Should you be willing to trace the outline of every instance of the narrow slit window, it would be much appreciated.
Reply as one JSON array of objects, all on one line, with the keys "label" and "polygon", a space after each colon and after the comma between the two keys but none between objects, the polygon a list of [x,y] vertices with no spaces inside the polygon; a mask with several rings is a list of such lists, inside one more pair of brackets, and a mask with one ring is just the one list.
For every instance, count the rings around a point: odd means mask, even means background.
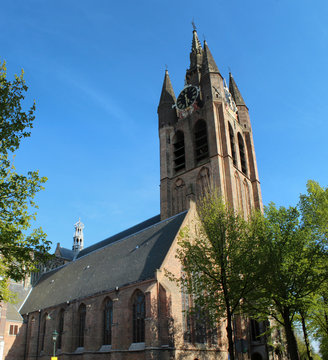
[{"label": "narrow slit window", "polygon": [[173,147],[174,145],[174,169],[176,172],[180,170],[185,169],[185,152],[184,135],[182,131],[178,131],[175,136],[174,142]]},{"label": "narrow slit window", "polygon": [[240,155],[241,167],[242,172],[246,175],[247,175],[247,171],[246,158],[244,142],[240,133],[238,133],[238,142]]},{"label": "narrow slit window", "polygon": [[236,167],[237,163],[236,159],[235,144],[234,135],[233,130],[229,122],[229,134],[231,150],[232,160],[233,158],[233,163]]},{"label": "narrow slit window", "polygon": [[79,309],[79,320],[78,343],[78,347],[84,347],[84,335],[85,329],[86,311],[86,306],[83,304],[82,304]]},{"label": "narrow slit window", "polygon": [[45,343],[46,327],[47,323],[46,322],[47,316],[47,312],[43,317],[42,325],[41,342],[41,351],[45,350],[44,349]]},{"label": "narrow slit window", "polygon": [[62,338],[64,326],[64,310],[62,309],[59,314],[58,327],[58,332],[57,345],[57,349],[61,349],[62,347]]},{"label": "narrow slit window", "polygon": [[103,313],[104,319],[103,338],[103,345],[111,345],[112,335],[112,329],[113,309],[113,305],[112,300],[108,299],[106,299],[104,307],[104,311]]},{"label": "narrow slit window", "polygon": [[208,149],[207,128],[206,123],[204,120],[199,120],[195,126],[194,137],[195,135],[195,147],[196,161],[198,162],[204,159],[208,158],[209,154]]}]

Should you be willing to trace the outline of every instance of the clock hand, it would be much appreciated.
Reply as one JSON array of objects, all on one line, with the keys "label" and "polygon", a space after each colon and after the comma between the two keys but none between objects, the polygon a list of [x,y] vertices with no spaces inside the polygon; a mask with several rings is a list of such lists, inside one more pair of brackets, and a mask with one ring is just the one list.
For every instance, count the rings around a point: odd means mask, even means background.
[{"label": "clock hand", "polygon": [[187,107],[188,105],[188,98],[186,93],[185,95],[185,101]]}]

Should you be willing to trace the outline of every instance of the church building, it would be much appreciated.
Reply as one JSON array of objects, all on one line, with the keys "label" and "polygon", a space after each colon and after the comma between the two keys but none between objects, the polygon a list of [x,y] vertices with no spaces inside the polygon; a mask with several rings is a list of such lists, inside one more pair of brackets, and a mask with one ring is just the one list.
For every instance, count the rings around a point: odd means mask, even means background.
[{"label": "church building", "polygon": [[[176,258],[177,240],[180,229],[191,224],[195,218],[195,201],[210,185],[219,190],[225,201],[248,216],[253,208],[262,209],[262,200],[250,120],[248,109],[232,75],[229,73],[229,87],[221,74],[206,42],[202,46],[194,28],[190,57],[190,66],[185,75],[185,85],[176,98],[167,69],[165,73],[158,109],[160,148],[160,214],[91,246],[83,247],[83,225],[80,220],[76,225],[72,251],[56,246],[56,265],[44,269],[40,277],[34,276],[34,284],[19,312],[25,321],[5,359],[48,360],[53,353],[52,333],[57,332],[56,355],[60,360],[84,360],[109,359],[113,360],[228,359],[228,350],[224,318],[214,335],[190,323],[182,290],[165,276],[165,268],[178,277],[181,273],[181,265]],[[246,344],[246,355],[236,348],[238,358],[267,359],[274,357],[261,334],[261,324],[246,320],[242,331],[235,331],[235,343]]]}]

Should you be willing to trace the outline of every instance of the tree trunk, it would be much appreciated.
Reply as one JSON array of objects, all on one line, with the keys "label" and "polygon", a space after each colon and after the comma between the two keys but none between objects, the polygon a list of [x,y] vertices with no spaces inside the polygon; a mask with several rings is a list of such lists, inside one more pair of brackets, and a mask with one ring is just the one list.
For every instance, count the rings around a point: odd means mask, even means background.
[{"label": "tree trunk", "polygon": [[290,317],[290,312],[288,308],[285,308],[282,315],[283,316],[285,333],[286,333],[287,346],[287,350],[290,357],[290,360],[299,360],[298,349],[296,339],[293,331],[292,324]]},{"label": "tree trunk", "polygon": [[309,360],[313,360],[312,356],[311,355],[309,341],[307,332],[306,327],[304,313],[302,312],[300,312],[302,325],[303,334],[306,347],[307,353]]},{"label": "tree trunk", "polygon": [[234,348],[233,337],[232,320],[232,316],[230,310],[231,309],[227,309],[227,328],[226,326],[228,341],[229,347],[228,349],[230,357],[230,360],[234,360]]}]

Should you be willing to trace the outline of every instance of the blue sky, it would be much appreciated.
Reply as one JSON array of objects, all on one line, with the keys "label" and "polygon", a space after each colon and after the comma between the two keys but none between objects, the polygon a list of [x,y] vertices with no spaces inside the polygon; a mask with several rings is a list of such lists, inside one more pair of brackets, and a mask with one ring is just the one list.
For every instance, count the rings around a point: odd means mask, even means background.
[{"label": "blue sky", "polygon": [[29,89],[26,106],[35,99],[37,107],[35,124],[31,138],[24,140],[14,162],[18,171],[25,172],[31,169],[39,169],[41,174],[48,177],[46,188],[38,197],[39,210],[37,220],[54,244],[58,242],[69,249],[72,245],[73,226],[80,216],[85,225],[85,246],[90,245],[154,215],[159,214],[159,153],[157,109],[166,63],[176,95],[183,88],[185,71],[188,67],[192,35],[191,21],[194,17],[200,39],[205,37],[222,75],[228,79],[229,67],[249,108],[264,204],[273,201],[279,205],[295,205],[309,178],[327,187],[328,169],[327,163],[328,99],[327,85],[328,23],[328,3],[323,0],[312,1],[300,0],[164,1],[55,0],[13,0],[1,3],[0,22],[0,59],[7,62],[8,74],[11,78],[23,68]]}]

